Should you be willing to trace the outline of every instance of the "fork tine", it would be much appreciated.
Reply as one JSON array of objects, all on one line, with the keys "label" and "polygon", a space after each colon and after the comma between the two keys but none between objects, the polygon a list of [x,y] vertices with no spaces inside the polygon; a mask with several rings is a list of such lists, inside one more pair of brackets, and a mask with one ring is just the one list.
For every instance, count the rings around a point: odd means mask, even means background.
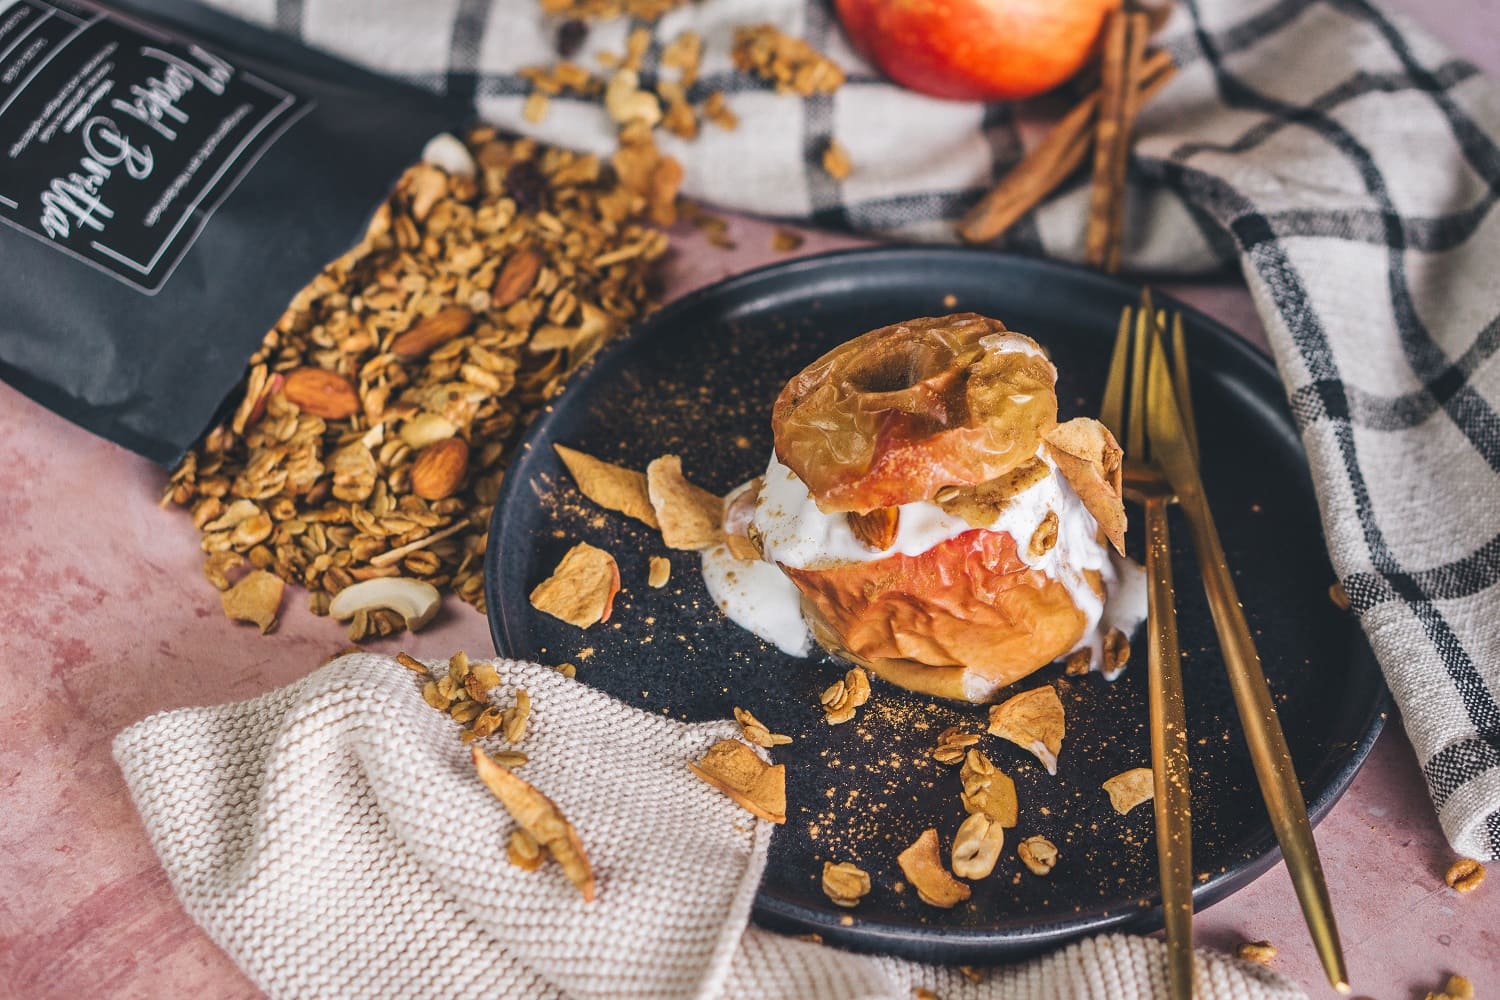
[{"label": "fork tine", "polygon": [[1145,399],[1147,347],[1152,312],[1150,306],[1149,289],[1143,289],[1140,308],[1136,311],[1133,343],[1127,428],[1128,441],[1125,445],[1125,455],[1136,461],[1147,460],[1145,429]]},{"label": "fork tine", "polygon": [[1123,439],[1124,400],[1126,384],[1126,372],[1132,310],[1128,305],[1122,309],[1101,406],[1100,420],[1118,440]]},{"label": "fork tine", "polygon": [[[1189,382],[1188,363],[1181,312],[1176,312],[1172,318],[1172,353],[1175,394],[1189,445],[1196,461],[1199,457],[1199,447]],[[1158,329],[1164,331],[1166,323],[1158,321]]]}]

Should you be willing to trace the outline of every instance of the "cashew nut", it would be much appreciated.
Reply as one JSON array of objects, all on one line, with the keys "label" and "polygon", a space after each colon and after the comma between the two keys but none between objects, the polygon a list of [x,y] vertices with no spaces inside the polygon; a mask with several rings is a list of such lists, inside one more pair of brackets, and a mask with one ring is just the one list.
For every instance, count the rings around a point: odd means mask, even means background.
[{"label": "cashew nut", "polygon": [[449,133],[440,133],[428,141],[422,152],[421,159],[423,163],[440,168],[450,175],[471,178],[475,176],[476,168],[474,160],[461,140]]},{"label": "cashew nut", "polygon": [[613,120],[620,124],[627,124],[635,120],[643,120],[648,127],[654,126],[662,119],[659,101],[652,93],[639,89],[638,75],[632,70],[623,68],[613,76],[606,87],[605,100],[606,109]]},{"label": "cashew nut", "polygon": [[995,868],[1004,843],[1004,828],[983,813],[972,813],[960,826],[952,846],[952,870],[958,877],[969,879],[980,879],[989,876]]},{"label": "cashew nut", "polygon": [[416,631],[431,621],[438,611],[441,601],[439,593],[432,585],[419,580],[397,577],[379,577],[352,584],[334,596],[329,606],[329,615],[337,620],[347,620],[362,610],[389,609],[403,616],[407,630]]}]

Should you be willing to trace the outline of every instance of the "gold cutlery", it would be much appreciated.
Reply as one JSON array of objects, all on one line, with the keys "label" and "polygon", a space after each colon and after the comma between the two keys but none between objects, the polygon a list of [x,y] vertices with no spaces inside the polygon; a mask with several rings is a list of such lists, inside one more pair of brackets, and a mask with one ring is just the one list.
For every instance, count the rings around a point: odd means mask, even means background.
[{"label": "gold cutlery", "polygon": [[1169,372],[1158,316],[1150,306],[1149,291],[1143,298],[1150,344],[1146,354],[1146,437],[1153,465],[1165,475],[1185,515],[1235,702],[1263,798],[1315,947],[1331,985],[1342,994],[1350,991],[1345,962],[1321,864],[1293,763],[1205,494],[1199,470],[1196,427],[1187,393],[1187,368],[1181,315],[1173,317],[1174,374]]},{"label": "gold cutlery", "polygon": [[[1146,568],[1148,579],[1148,680],[1155,825],[1166,932],[1169,992],[1172,1000],[1190,1000],[1193,994],[1191,819],[1189,788],[1187,738],[1166,509],[1173,496],[1171,484],[1151,461],[1147,445],[1147,426],[1154,393],[1161,394],[1147,359],[1159,350],[1149,298],[1145,298],[1133,317],[1129,306],[1122,313],[1101,411],[1101,420],[1124,445],[1123,481],[1126,495],[1143,505],[1146,536]],[[1127,393],[1127,366],[1131,371]]]}]

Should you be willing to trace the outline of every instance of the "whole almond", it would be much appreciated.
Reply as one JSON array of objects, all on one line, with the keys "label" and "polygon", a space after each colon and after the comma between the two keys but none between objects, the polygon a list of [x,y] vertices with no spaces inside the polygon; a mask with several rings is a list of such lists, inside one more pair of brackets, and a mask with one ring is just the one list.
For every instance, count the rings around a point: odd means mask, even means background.
[{"label": "whole almond", "polygon": [[519,249],[507,259],[492,288],[492,300],[494,308],[505,308],[518,301],[528,293],[535,284],[542,262],[540,255],[530,249]]},{"label": "whole almond", "polygon": [[411,327],[395,338],[391,345],[391,351],[401,357],[408,358],[424,356],[443,344],[466,332],[472,324],[474,317],[469,309],[457,305],[446,307],[430,316],[420,319]]},{"label": "whole almond", "polygon": [[428,500],[439,500],[449,497],[462,485],[467,469],[469,454],[469,445],[461,438],[455,436],[438,441],[424,448],[417,456],[412,466],[410,480],[412,491],[418,496]]},{"label": "whole almond", "polygon": [[360,410],[359,395],[349,380],[335,372],[315,367],[301,367],[287,373],[281,387],[284,398],[306,413],[332,420],[348,419]]},{"label": "whole almond", "polygon": [[847,513],[847,522],[856,539],[869,548],[876,551],[884,551],[894,543],[899,524],[899,507],[883,507],[865,513],[851,512]]}]

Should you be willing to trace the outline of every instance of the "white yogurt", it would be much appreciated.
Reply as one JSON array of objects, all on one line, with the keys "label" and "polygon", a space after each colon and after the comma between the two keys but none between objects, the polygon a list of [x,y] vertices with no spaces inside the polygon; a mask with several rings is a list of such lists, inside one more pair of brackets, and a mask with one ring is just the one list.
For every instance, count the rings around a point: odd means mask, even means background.
[{"label": "white yogurt", "polygon": [[[703,569],[710,594],[730,619],[791,654],[812,647],[800,611],[800,596],[795,586],[773,564],[810,570],[838,563],[875,561],[894,554],[917,555],[976,527],[927,500],[901,505],[895,540],[885,551],[873,551],[855,538],[843,514],[826,514],[818,509],[803,481],[773,455],[751,520],[761,539],[766,563],[745,563],[734,560],[724,547],[704,552]],[[1095,669],[1102,667],[1104,638],[1115,627],[1129,636],[1145,618],[1145,578],[1138,565],[1116,556],[1098,540],[1098,524],[1046,453],[1037,451],[1052,473],[1012,498],[986,529],[1007,532],[1016,540],[1019,558],[1064,586],[1086,620],[1083,637],[1071,652],[1087,648]],[[1040,557],[1031,557],[1025,545],[1051,510],[1058,514],[1058,542]],[[1099,597],[1087,580],[1086,571],[1096,571],[1105,585],[1107,600]],[[1012,350],[1030,347],[1018,337]]]},{"label": "white yogurt", "polygon": [[701,558],[702,573],[710,597],[731,620],[789,655],[804,656],[811,652],[813,640],[801,612],[801,595],[795,584],[773,563],[761,561],[742,561],[735,558],[726,545],[721,544],[703,551]]},{"label": "white yogurt", "polygon": [[[773,455],[753,520],[768,560],[793,568],[814,569],[841,563],[874,561],[895,554],[915,556],[977,527],[928,500],[900,505],[896,537],[889,548],[875,552],[856,539],[844,514],[827,514],[819,510],[804,483]],[[1063,585],[1086,618],[1085,636],[1097,659],[1102,656],[1102,644],[1095,635],[1104,617],[1104,604],[1085,578],[1085,571],[1098,571],[1109,590],[1118,575],[1105,547],[1097,541],[1097,523],[1044,451],[1037,452],[1051,473],[1011,499],[990,524],[978,526],[1013,536],[1021,560]],[[1031,557],[1026,545],[1049,512],[1058,513],[1058,543],[1039,557]]]}]

